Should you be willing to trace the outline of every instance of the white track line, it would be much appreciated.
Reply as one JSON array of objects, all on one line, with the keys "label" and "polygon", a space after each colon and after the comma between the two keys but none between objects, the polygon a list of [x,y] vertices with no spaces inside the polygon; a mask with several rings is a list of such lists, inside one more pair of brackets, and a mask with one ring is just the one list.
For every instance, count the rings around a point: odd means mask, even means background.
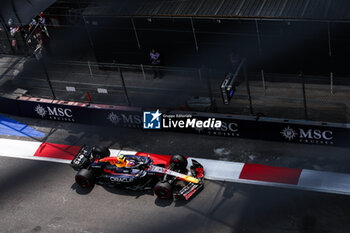
[{"label": "white track line", "polygon": [[33,156],[39,147],[42,143],[41,142],[23,141],[7,139],[0,139],[0,156],[15,157],[21,158],[26,157],[33,157]]},{"label": "white track line", "polygon": [[205,177],[208,179],[223,181],[235,181],[239,179],[239,177],[244,165],[244,163],[232,162],[207,159],[194,158],[190,157],[189,156],[190,162],[192,158],[193,159],[197,160],[198,162],[202,164],[205,170]]},{"label": "white track line", "polygon": [[38,157],[34,156],[35,153],[42,143],[40,142],[28,141],[5,139],[0,138],[0,156],[4,157],[8,157],[26,159],[27,159],[52,162],[65,163],[67,164],[71,162],[63,159],[61,159]]},{"label": "white track line", "polygon": [[321,171],[317,171],[305,169],[303,169],[301,175],[299,179],[298,186],[299,187],[306,190],[310,190],[324,192],[341,194],[345,194],[350,195],[350,174],[330,172]]}]

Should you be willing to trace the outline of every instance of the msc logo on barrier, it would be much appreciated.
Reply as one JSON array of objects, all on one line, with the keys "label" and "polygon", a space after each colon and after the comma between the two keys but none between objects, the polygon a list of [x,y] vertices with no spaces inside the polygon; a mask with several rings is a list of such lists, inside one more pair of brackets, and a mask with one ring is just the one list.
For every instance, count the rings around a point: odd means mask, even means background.
[{"label": "msc logo on barrier", "polygon": [[297,138],[299,142],[303,143],[316,144],[333,144],[333,131],[329,130],[312,129],[310,128],[307,129],[299,127],[297,131],[289,126],[287,126],[280,132],[283,136],[285,138],[289,140],[287,141],[292,141],[296,138]]},{"label": "msc logo on barrier", "polygon": [[143,128],[146,129],[161,129],[161,117],[162,113],[159,112],[159,110],[155,111],[157,112],[144,112],[143,115]]},{"label": "msc logo on barrier", "polygon": [[120,125],[120,126],[137,128],[141,127],[142,120],[140,115],[126,114],[118,114],[114,112],[110,112],[107,117],[108,120],[113,124],[117,126]]},{"label": "msc logo on barrier", "polygon": [[45,108],[38,104],[35,108],[35,112],[43,118],[46,116],[47,112],[45,109]]},{"label": "msc logo on barrier", "polygon": [[284,128],[281,132],[281,133],[284,137],[290,141],[296,137],[297,135],[296,131],[288,126],[289,127]]},{"label": "msc logo on barrier", "polygon": [[45,106],[45,107],[38,104],[34,109],[35,112],[42,118],[48,118],[53,120],[70,121],[75,121],[73,117],[72,110],[68,108],[64,108],[56,107]]}]

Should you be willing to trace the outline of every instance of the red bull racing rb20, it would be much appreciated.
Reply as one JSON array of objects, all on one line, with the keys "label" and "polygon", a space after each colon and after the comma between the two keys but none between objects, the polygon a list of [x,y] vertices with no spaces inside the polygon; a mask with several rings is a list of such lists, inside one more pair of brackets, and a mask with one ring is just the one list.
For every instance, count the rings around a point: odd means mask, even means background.
[{"label": "red bull racing rb20", "polygon": [[188,169],[188,160],[184,156],[178,155],[171,156],[141,153],[136,153],[136,155],[121,154],[117,156],[110,156],[110,152],[108,148],[99,146],[91,147],[83,146],[71,162],[72,168],[78,171],[75,177],[76,183],[83,188],[92,188],[94,184],[104,185],[110,187],[123,188],[135,191],[153,189],[157,197],[163,199],[168,199],[172,198],[188,200],[201,190],[204,185],[204,173],[203,166],[195,160],[191,158],[191,165]]}]

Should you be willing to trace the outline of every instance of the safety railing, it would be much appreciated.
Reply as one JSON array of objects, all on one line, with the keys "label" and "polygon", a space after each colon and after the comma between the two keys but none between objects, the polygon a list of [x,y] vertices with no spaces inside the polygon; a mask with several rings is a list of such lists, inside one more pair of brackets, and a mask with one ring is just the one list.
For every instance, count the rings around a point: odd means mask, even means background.
[{"label": "safety railing", "polygon": [[[204,68],[192,68],[157,66],[138,64],[128,64],[52,60],[38,61],[34,58],[30,57],[2,56],[0,60],[0,91],[7,93],[19,93],[35,97],[47,97],[65,100],[82,101],[94,103],[159,108],[181,109],[207,111],[214,111],[222,113],[241,114],[261,116],[316,120],[320,121],[349,122],[349,110],[348,95],[350,87],[345,78],[333,76],[333,81],[329,82],[329,77],[315,77],[299,74],[286,76],[269,74],[265,74],[264,83],[260,78],[260,74],[248,73],[247,77],[239,76],[235,91],[228,105],[223,103],[221,85],[227,72]],[[155,74],[161,77],[154,78]],[[22,88],[22,92],[17,90]]]}]

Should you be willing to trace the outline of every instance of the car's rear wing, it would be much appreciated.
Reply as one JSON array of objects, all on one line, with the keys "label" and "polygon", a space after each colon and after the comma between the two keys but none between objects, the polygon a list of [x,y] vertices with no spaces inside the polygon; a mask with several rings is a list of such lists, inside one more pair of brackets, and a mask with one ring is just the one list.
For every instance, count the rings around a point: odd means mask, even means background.
[{"label": "car's rear wing", "polygon": [[83,168],[86,168],[91,162],[91,152],[92,148],[88,147],[84,145],[85,146],[82,146],[78,153],[75,156],[71,162],[70,165],[73,169],[77,171]]}]

